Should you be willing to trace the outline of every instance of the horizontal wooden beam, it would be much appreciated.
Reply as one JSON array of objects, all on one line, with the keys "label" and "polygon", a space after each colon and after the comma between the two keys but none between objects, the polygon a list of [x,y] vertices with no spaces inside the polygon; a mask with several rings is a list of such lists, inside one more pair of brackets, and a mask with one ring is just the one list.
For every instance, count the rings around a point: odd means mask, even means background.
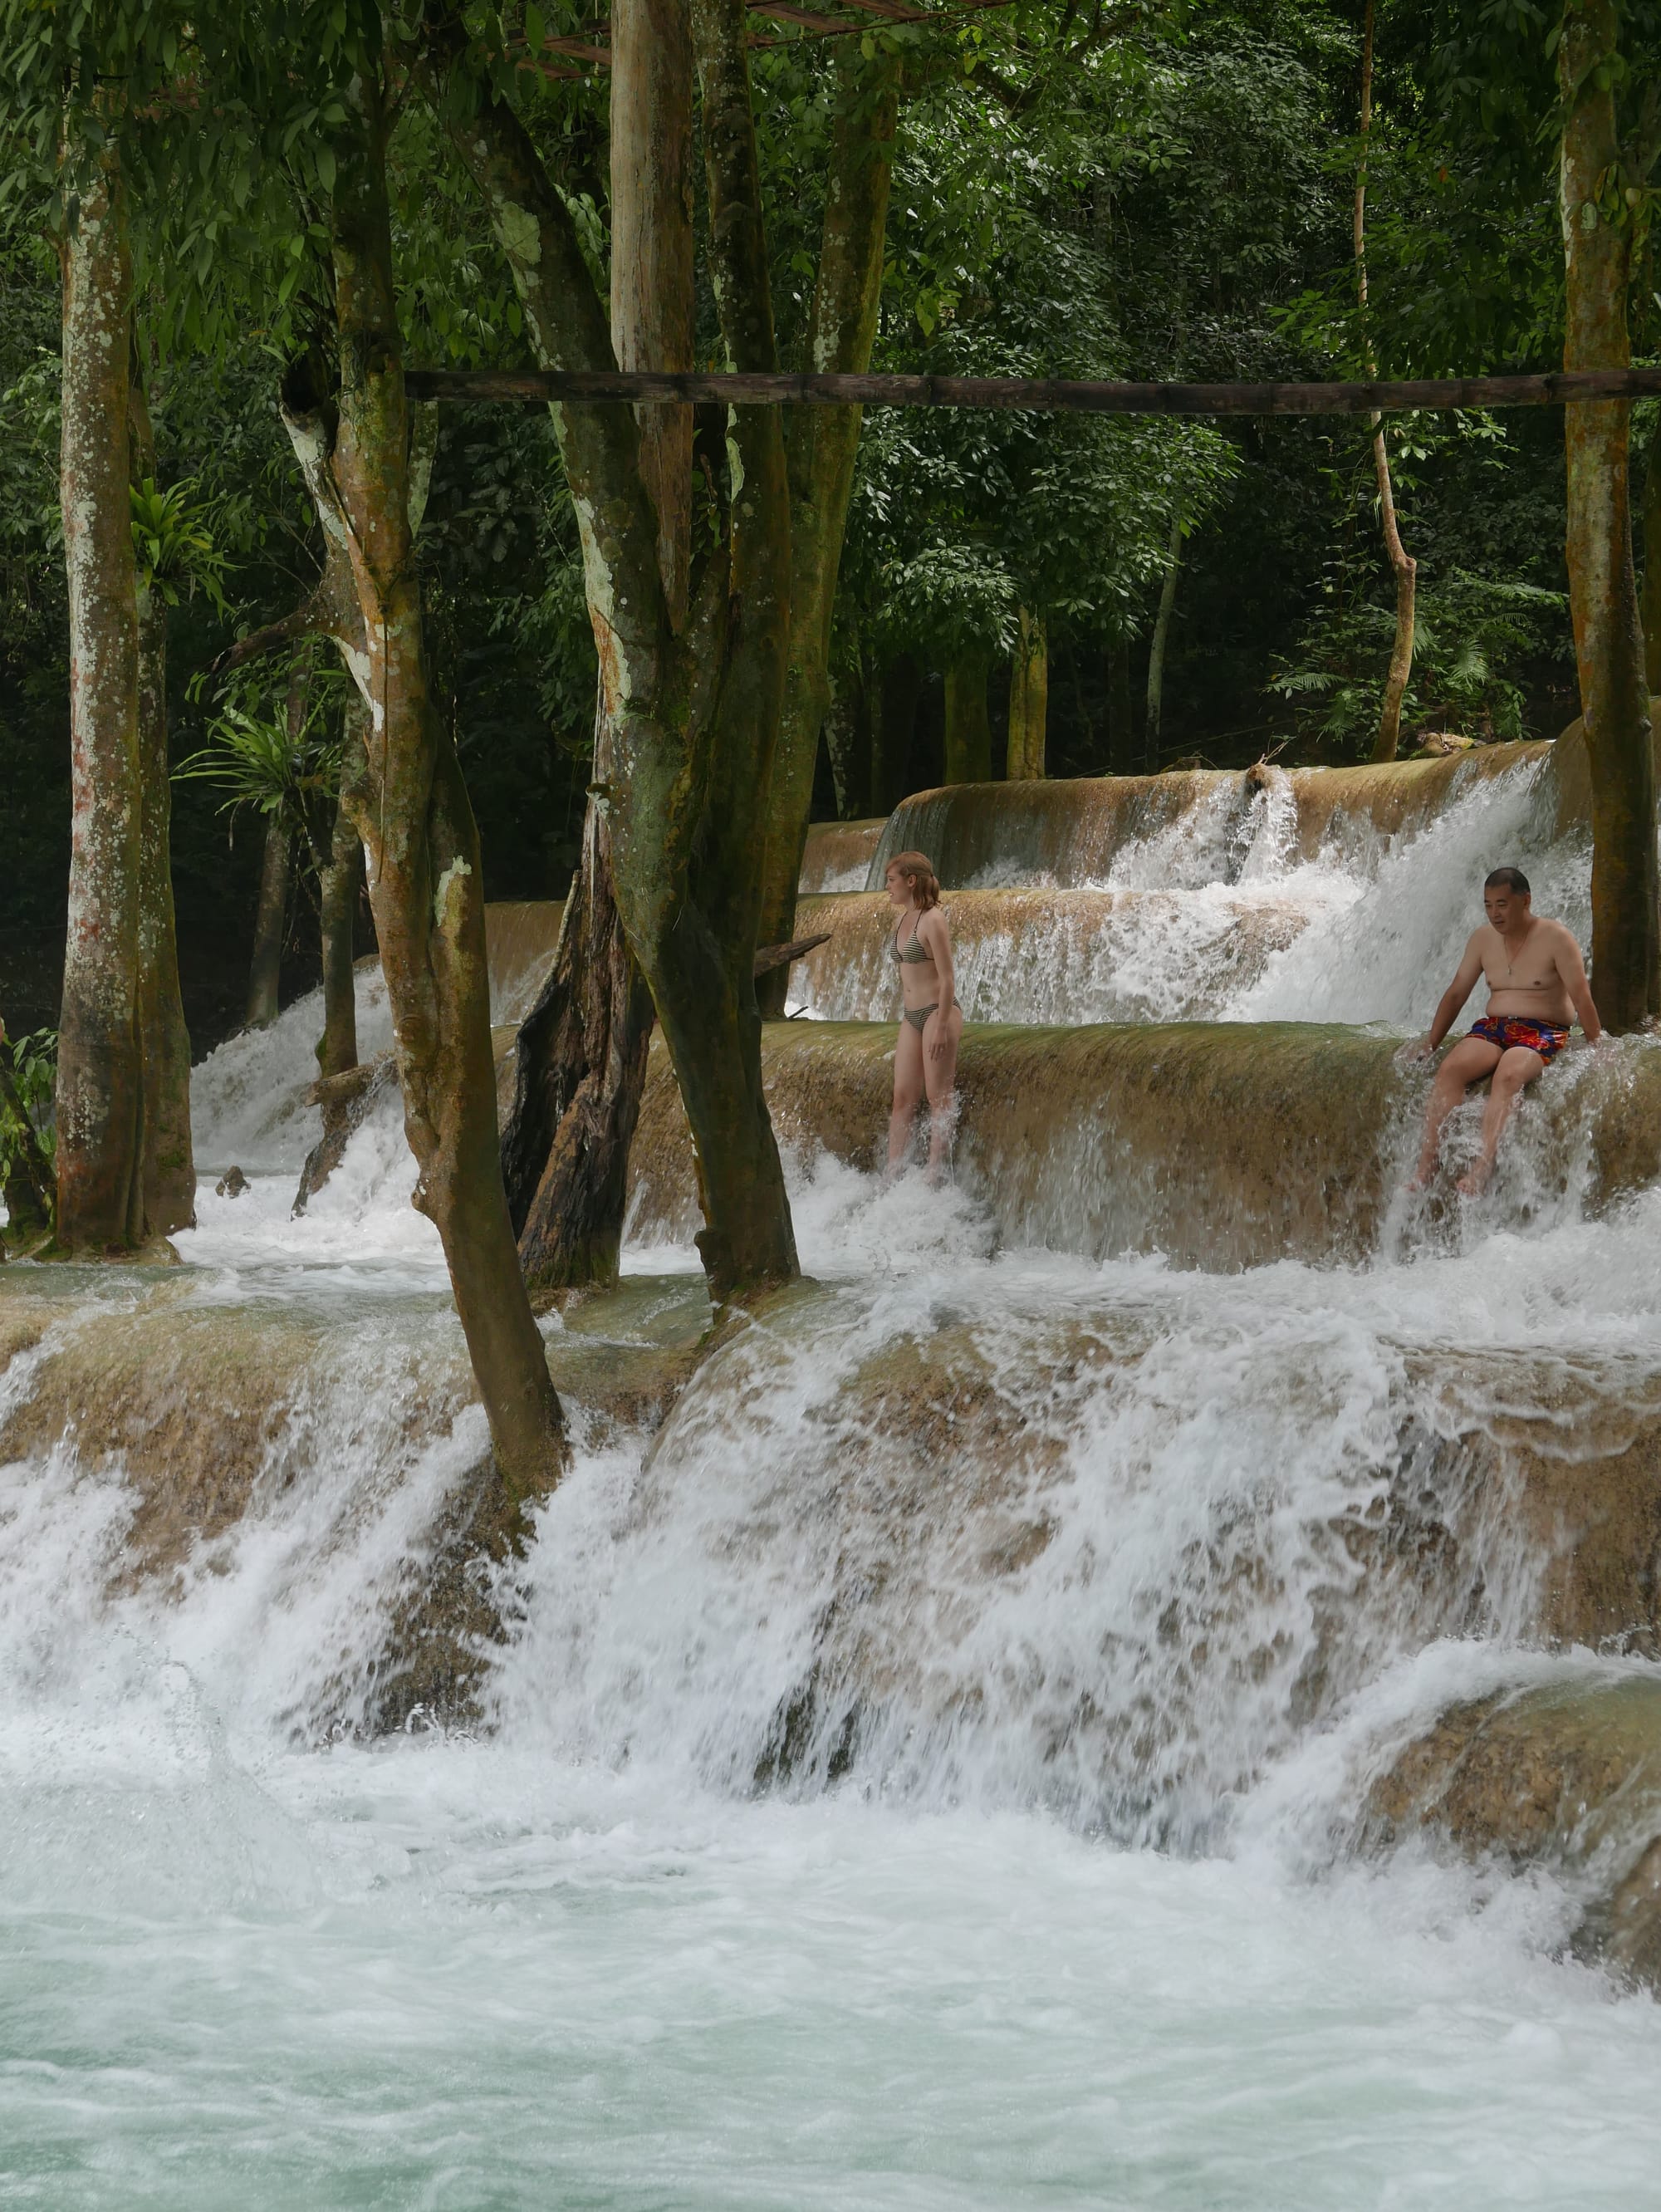
[{"label": "horizontal wooden beam", "polygon": [[839,374],[749,374],[570,372],[410,369],[405,375],[409,395],[416,399],[534,404],[616,401],[675,401],[728,404],[847,404],[1094,413],[1283,416],[1370,414],[1375,411],[1470,410],[1627,399],[1661,394],[1661,367],[1620,370],[1411,380],[1203,384]]},{"label": "horizontal wooden beam", "polygon": [[[932,0],[932,4],[917,5],[911,0],[828,0],[832,3],[894,23],[912,26],[949,21],[953,16],[1000,9],[1013,4],[1013,0]],[[840,39],[858,34],[867,25],[858,19],[850,21],[796,4],[796,0],[745,0],[749,13],[792,23],[806,37]],[[585,35],[561,33],[545,36],[538,51],[604,67],[610,66],[609,23],[603,21],[594,23]],[[751,33],[748,44],[766,47],[780,42],[773,38]],[[546,65],[540,73],[560,76],[579,73]],[[526,55],[518,66],[536,66],[536,57]]]}]

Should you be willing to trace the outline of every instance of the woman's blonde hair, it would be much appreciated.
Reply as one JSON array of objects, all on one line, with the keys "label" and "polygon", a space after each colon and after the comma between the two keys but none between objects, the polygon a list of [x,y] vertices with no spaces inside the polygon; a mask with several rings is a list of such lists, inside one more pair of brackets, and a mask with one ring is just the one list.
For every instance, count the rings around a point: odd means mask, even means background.
[{"label": "woman's blonde hair", "polygon": [[925,912],[940,903],[941,888],[929,858],[918,851],[904,851],[894,856],[887,865],[885,873],[898,871],[906,882],[918,908]]}]

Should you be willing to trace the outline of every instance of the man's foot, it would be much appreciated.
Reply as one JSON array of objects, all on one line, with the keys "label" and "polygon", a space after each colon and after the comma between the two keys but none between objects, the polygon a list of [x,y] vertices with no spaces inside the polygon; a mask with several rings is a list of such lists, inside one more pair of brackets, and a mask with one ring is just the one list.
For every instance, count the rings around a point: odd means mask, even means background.
[{"label": "man's foot", "polygon": [[1428,1186],[1431,1171],[1421,1167],[1415,1170],[1402,1184],[1401,1188],[1403,1194],[1409,1196],[1423,1195]]},{"label": "man's foot", "polygon": [[1457,1189],[1464,1196],[1473,1198],[1481,1196],[1485,1191],[1492,1176],[1494,1162],[1481,1158],[1458,1181]]}]

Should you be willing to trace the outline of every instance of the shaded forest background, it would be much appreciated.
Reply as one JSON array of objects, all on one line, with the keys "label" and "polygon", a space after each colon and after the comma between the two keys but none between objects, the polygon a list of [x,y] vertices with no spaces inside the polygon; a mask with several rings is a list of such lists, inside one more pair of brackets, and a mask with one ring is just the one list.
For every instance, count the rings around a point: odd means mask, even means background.
[{"label": "shaded forest background", "polygon": [[[1373,309],[1365,333],[1355,312],[1351,241],[1361,17],[1348,0],[1251,1],[1159,13],[1063,64],[1053,9],[969,27],[907,75],[875,367],[955,373],[1252,379],[1356,374],[1368,343],[1391,375],[1558,365],[1561,272],[1551,153],[1523,117],[1475,101],[1441,10],[1428,3],[1379,9],[1377,133],[1369,163]],[[1392,599],[1364,421],[1192,422],[892,412],[868,415],[836,621],[836,695],[814,815],[861,814],[943,778],[943,676],[967,656],[988,661],[996,774],[1019,610],[1042,615],[1051,647],[1049,774],[1140,770],[1149,637],[1174,535],[1183,548],[1165,678],[1159,764],[1365,758],[1390,647]],[[594,669],[573,524],[545,410],[446,406],[421,550],[439,679],[479,820],[489,899],[560,897],[575,860],[590,754]],[[1420,638],[1403,750],[1432,731],[1483,738],[1553,735],[1578,711],[1564,577],[1562,421],[1545,410],[1490,416],[1409,418],[1392,449],[1404,538],[1419,563]],[[33,208],[10,200],[0,249],[0,969],[14,1031],[55,1021],[69,860],[68,647],[57,475],[58,270]],[[161,477],[210,555],[179,568],[169,623],[174,761],[199,754],[222,699],[203,673],[239,634],[282,614],[317,573],[314,521],[276,412],[277,334],[181,320],[172,270],[147,264],[144,323]],[[443,186],[444,149],[416,105],[402,129],[401,247],[410,359],[441,366],[528,363],[511,282],[465,191]],[[206,781],[175,785],[173,855],[185,1012],[198,1055],[242,1018],[264,826]],[[755,55],[783,348],[799,364],[819,210],[809,186],[832,108],[831,59],[822,46],[790,40]],[[604,205],[605,78],[543,86],[534,122],[575,207]],[[870,789],[862,727],[896,685],[915,708],[891,793]],[[282,996],[317,980],[311,879],[295,873]],[[286,678],[279,662],[258,678],[276,700]],[[1544,16],[1510,10],[1542,46]]]}]

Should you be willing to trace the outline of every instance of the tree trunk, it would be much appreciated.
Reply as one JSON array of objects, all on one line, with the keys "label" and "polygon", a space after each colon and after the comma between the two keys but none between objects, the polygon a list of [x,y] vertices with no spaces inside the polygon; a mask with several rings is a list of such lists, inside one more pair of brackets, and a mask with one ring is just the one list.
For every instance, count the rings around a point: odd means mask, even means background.
[{"label": "tree trunk", "polygon": [[286,826],[275,816],[267,820],[252,957],[246,1024],[250,1029],[266,1026],[276,1019],[280,1008],[279,993],[280,969],[284,940],[291,858],[291,837]]},{"label": "tree trunk", "polygon": [[1109,772],[1129,775],[1136,770],[1137,734],[1135,730],[1130,640],[1121,636],[1111,645],[1107,657],[1107,746]]},{"label": "tree trunk", "polygon": [[882,668],[876,685],[871,719],[870,803],[876,814],[891,813],[906,794],[909,779],[909,765],[923,673],[914,656],[904,653]]},{"label": "tree trunk", "polygon": [[[171,865],[171,792],[167,688],[167,608],[161,590],[140,579],[137,588],[142,812],[139,860],[138,1009],[142,1088],[142,1174],[146,1234],[164,1236],[194,1224],[196,1187],[190,1108],[191,1044],[182,1007]],[[135,345],[130,373],[130,459],[134,483],[156,477],[156,465],[151,423]]]},{"label": "tree trunk", "polygon": [[991,744],[987,701],[989,656],[979,651],[965,651],[945,671],[944,781],[948,785],[990,781],[991,778]]},{"label": "tree trunk", "polygon": [[137,583],[130,512],[128,416],[132,283],[124,186],[115,133],[117,93],[101,94],[107,131],[97,147],[83,139],[66,145],[60,179],[64,189],[61,488],[70,629],[72,840],[57,1093],[58,1238],[65,1249],[84,1254],[130,1248],[143,1241],[142,1085],[138,993],[143,780],[139,720],[140,653]]},{"label": "tree trunk", "polygon": [[1652,428],[1646,463],[1643,518],[1644,562],[1640,613],[1645,644],[1646,684],[1652,696],[1661,690],[1661,407],[1658,407]]},{"label": "tree trunk", "polygon": [[[613,0],[610,40],[611,331],[617,367],[624,370],[693,368],[694,333],[693,70],[688,0]],[[678,630],[685,621],[688,582],[694,420],[690,405],[648,404],[639,406],[640,471],[658,521],[658,561],[672,626]]]},{"label": "tree trunk", "polygon": [[1165,663],[1177,592],[1183,541],[1180,509],[1173,517],[1165,574],[1149,648],[1143,740],[1146,772],[1159,774],[1162,744],[1162,700]]},{"label": "tree trunk", "polygon": [[[580,859],[567,900],[554,966],[516,1041],[516,1097],[503,1140],[504,1180],[523,1273],[533,1296],[613,1283],[618,1276],[630,1147],[638,1116],[654,1014],[651,996],[627,945],[615,898],[608,810],[603,799],[588,799]],[[612,345],[620,368],[682,368],[692,363],[694,336],[692,58],[686,0],[626,0],[613,11],[610,127]],[[658,561],[669,620],[677,632],[686,623],[689,569],[693,417],[690,407],[637,407],[641,475],[658,524]],[[593,784],[604,786],[611,771],[605,716],[597,712]]]},{"label": "tree trunk", "polygon": [[355,1016],[355,946],[356,910],[362,870],[362,847],[349,813],[343,805],[337,808],[333,823],[329,861],[319,872],[319,903],[324,1024],[317,1054],[321,1076],[339,1075],[359,1063]]},{"label": "tree trunk", "polygon": [[628,950],[616,913],[607,814],[591,801],[585,822],[582,856],[567,901],[554,967],[520,1034],[515,1107],[504,1142],[504,1161],[522,1268],[532,1294],[615,1283],[618,1277],[629,1154],[643,1091],[654,1014],[651,995]]},{"label": "tree trunk", "polygon": [[[1567,554],[1578,672],[1591,776],[1593,987],[1601,1018],[1614,1031],[1633,1030],[1661,1007],[1661,922],[1658,916],[1657,811],[1646,678],[1634,564],[1628,485],[1629,402],[1575,404],[1565,410],[1567,471]],[[1561,149],[1561,208],[1566,270],[1566,369],[1624,368],[1631,359],[1627,316],[1630,233],[1610,221],[1602,201],[1622,179],[1613,81],[1616,75],[1618,20],[1615,0],[1567,0],[1558,58],[1565,117]]]},{"label": "tree trunk", "polygon": [[832,681],[823,726],[823,738],[832,774],[838,819],[851,820],[863,817],[869,804],[869,771],[871,751],[870,714],[867,692],[858,673],[851,670]]},{"label": "tree trunk", "polygon": [[1406,554],[1399,532],[1390,471],[1385,434],[1380,417],[1375,416],[1373,444],[1383,535],[1395,580],[1396,597],[1395,635],[1381,708],[1379,726],[1371,756],[1375,763],[1394,761],[1398,754],[1402,707],[1411,673],[1415,645],[1416,562]]},{"label": "tree trunk", "polygon": [[349,548],[354,603],[338,609],[336,635],[369,711],[361,764],[342,798],[367,850],[371,900],[391,1005],[407,1134],[419,1169],[414,1202],[439,1228],[505,1495],[516,1510],[556,1483],[567,1458],[562,1415],[519,1272],[500,1166],[478,836],[458,763],[429,691],[421,598],[412,542],[426,489],[420,441],[404,390],[385,168],[391,117],[381,84],[362,76],[350,88],[348,118],[336,139],[332,236],[339,381],[336,396],[309,358],[291,365],[282,387],[284,420],[328,537]]},{"label": "tree trunk", "polygon": [[[706,1228],[699,1242],[717,1303],[792,1277],[797,1268],[785,1190],[760,1074],[761,1022],[753,975],[772,768],[784,687],[791,573],[788,481],[778,410],[746,406],[732,410],[727,443],[739,498],[692,580],[685,631],[676,632],[656,559],[657,523],[641,470],[638,428],[627,407],[557,404],[553,411],[584,546],[611,773],[594,785],[610,830],[617,908],[664,1030],[694,1140]],[[547,368],[612,367],[614,351],[569,211],[510,106],[487,88],[451,137],[476,183],[523,301],[532,346]],[[694,0],[692,26],[701,96],[715,295],[727,352],[740,370],[773,369],[776,361],[742,0]],[[460,59],[465,34],[454,15],[433,27],[434,55]]]},{"label": "tree trunk", "polygon": [[[803,406],[795,410],[790,428],[791,587],[789,669],[777,751],[760,928],[761,942],[785,942],[793,935],[797,889],[810,813],[817,752],[830,701],[829,658],[836,590],[863,418],[862,408]],[[807,347],[808,360],[815,371],[864,373],[869,367],[877,327],[887,218],[897,122],[900,64],[897,56],[880,54],[869,64],[857,52],[843,52],[837,61],[838,112],[832,139],[819,266]],[[782,1012],[788,971],[781,969],[762,981],[762,1004],[772,1013]]]},{"label": "tree trunk", "polygon": [[[1411,672],[1414,647],[1416,564],[1405,552],[1397,525],[1385,434],[1380,413],[1372,416],[1373,460],[1383,536],[1396,584],[1396,626],[1391,660],[1372,758],[1379,763],[1395,760],[1398,752],[1401,708]],[[1365,244],[1367,163],[1372,116],[1375,0],[1367,0],[1364,21],[1360,117],[1360,149],[1354,198],[1354,256],[1368,374],[1377,377],[1377,365],[1366,323],[1368,294]]]},{"label": "tree trunk", "polygon": [[1022,607],[1011,676],[1006,775],[1009,781],[1042,780],[1045,775],[1049,674],[1046,629],[1041,618]]}]

